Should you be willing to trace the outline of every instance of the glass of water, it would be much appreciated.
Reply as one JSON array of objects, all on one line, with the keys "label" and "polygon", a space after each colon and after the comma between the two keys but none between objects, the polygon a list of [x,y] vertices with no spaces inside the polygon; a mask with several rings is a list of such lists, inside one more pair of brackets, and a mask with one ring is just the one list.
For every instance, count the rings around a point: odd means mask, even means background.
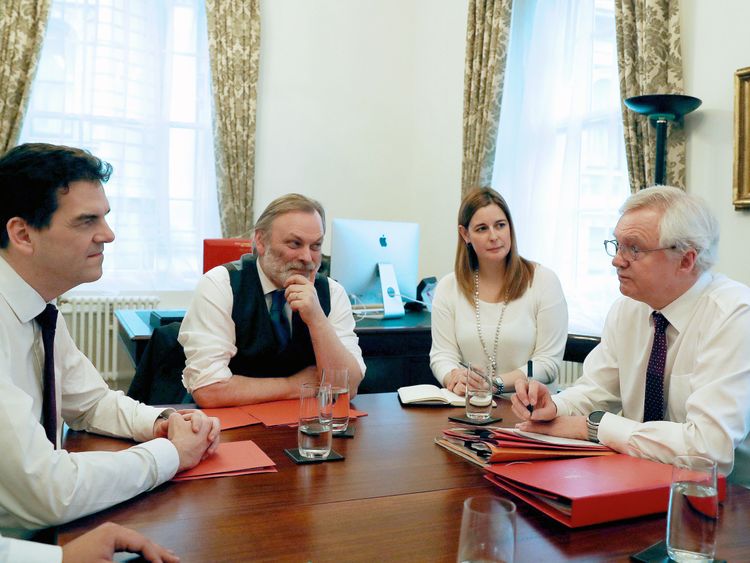
[{"label": "glass of water", "polygon": [[717,468],[715,461],[699,456],[677,456],[674,461],[673,466],[667,526],[667,549],[669,557],[675,561],[712,561],[715,553],[717,524],[718,519]]},{"label": "glass of water", "polygon": [[470,365],[467,369],[466,394],[466,417],[475,420],[485,420],[489,419],[491,414],[493,397],[492,393],[493,389],[490,377],[487,370],[480,368],[475,365]]},{"label": "glass of water", "polygon": [[334,433],[342,433],[346,431],[348,427],[350,412],[350,403],[349,376],[347,368],[333,367],[331,368],[323,368],[322,373],[322,382],[331,385],[332,391],[333,414],[332,425],[332,429]]},{"label": "glass of water", "polygon": [[492,496],[479,496],[468,498],[464,501],[457,559],[458,563],[474,562],[513,563],[515,554],[516,522],[516,507],[514,503],[508,500]]},{"label": "glass of water", "polygon": [[332,390],[330,384],[316,384],[306,383],[301,386],[300,399],[300,410],[298,432],[298,448],[301,456],[312,459],[321,459],[326,457],[330,454],[332,443]]}]

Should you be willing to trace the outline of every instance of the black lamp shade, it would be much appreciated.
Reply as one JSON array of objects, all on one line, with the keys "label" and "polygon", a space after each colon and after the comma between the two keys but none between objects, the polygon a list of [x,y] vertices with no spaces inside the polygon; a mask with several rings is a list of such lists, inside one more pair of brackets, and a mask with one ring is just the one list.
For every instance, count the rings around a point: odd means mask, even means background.
[{"label": "black lamp shade", "polygon": [[[634,112],[650,116],[664,116],[670,121],[678,120],[683,116],[697,109],[703,103],[700,99],[690,96],[678,94],[650,94],[631,97],[624,100],[625,105]],[[672,116],[671,119],[667,116]]]}]

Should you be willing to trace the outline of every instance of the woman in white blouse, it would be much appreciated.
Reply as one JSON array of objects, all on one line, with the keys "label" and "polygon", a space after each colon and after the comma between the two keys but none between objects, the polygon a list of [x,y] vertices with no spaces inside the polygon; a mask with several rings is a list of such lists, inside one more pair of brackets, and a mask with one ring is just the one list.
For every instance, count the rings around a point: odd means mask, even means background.
[{"label": "woman in white blouse", "polygon": [[555,390],[567,337],[567,307],[559,280],[552,271],[519,255],[510,210],[501,195],[491,188],[477,188],[466,194],[461,204],[458,217],[458,241],[454,272],[441,279],[436,289],[432,311],[432,345],[430,356],[432,372],[442,385],[460,395],[465,394],[467,371],[460,363],[481,367],[492,377],[497,392],[513,391],[516,380],[527,377],[527,361],[533,361],[533,378]]}]

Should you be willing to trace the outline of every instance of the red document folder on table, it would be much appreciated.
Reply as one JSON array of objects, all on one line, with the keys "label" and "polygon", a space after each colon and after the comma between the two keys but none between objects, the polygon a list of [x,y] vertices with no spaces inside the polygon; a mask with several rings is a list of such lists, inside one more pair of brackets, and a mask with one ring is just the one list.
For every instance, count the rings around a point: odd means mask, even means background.
[{"label": "red document folder on table", "polygon": [[[497,486],[525,501],[556,520],[570,527],[576,527],[666,512],[669,500],[672,466],[622,454],[608,456],[540,461],[529,463],[495,464],[487,467],[487,478]],[[719,483],[719,499],[723,499],[726,491],[725,480],[722,476]]]},{"label": "red document folder on table", "polygon": [[191,469],[180,472],[171,480],[179,481],[228,476],[242,475],[254,473],[276,472],[275,463],[251,440],[221,443],[216,453],[212,456],[202,461],[196,466]]},{"label": "red document folder on table", "polygon": [[[239,408],[261,421],[265,426],[296,425],[299,420],[299,415],[300,401],[297,399],[289,399],[257,404],[240,406]],[[356,410],[353,406],[350,409],[350,419],[354,419],[358,417],[364,416],[368,413]]]},{"label": "red document folder on table", "polygon": [[237,407],[223,407],[221,408],[207,408],[201,409],[207,416],[216,417],[220,420],[221,430],[224,430],[256,424],[262,422],[245,411]]}]

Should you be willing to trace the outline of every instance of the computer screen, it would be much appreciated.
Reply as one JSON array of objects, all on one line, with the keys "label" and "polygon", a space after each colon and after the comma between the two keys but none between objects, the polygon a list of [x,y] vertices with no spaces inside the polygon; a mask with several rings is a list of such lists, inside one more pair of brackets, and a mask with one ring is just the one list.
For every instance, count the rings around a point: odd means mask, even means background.
[{"label": "computer screen", "polygon": [[352,301],[353,306],[383,306],[383,300],[379,275],[378,263],[392,264],[395,271],[399,291],[402,301],[415,300],[418,281],[419,249],[419,227],[416,223],[345,219],[332,219],[331,277],[341,283]]}]

